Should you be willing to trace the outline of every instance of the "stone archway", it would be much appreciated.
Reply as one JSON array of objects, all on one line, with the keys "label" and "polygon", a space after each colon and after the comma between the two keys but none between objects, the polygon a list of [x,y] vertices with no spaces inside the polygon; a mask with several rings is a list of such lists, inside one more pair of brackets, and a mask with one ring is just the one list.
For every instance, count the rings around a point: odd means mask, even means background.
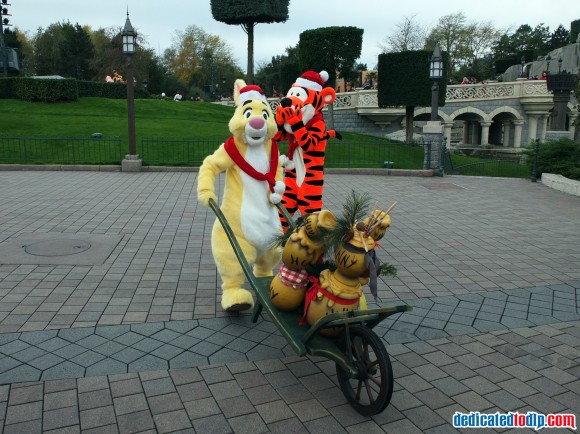
[{"label": "stone archway", "polygon": [[519,147],[521,144],[521,127],[524,122],[524,116],[515,108],[508,106],[501,106],[493,110],[489,115],[492,123],[491,123],[489,131],[489,144],[506,147]]},{"label": "stone archway", "polygon": [[486,113],[482,110],[472,106],[468,106],[457,110],[450,114],[449,117],[453,122],[456,129],[460,129],[462,133],[462,138],[459,142],[461,147],[479,146],[481,144],[488,144],[489,126],[491,125],[491,121]]}]

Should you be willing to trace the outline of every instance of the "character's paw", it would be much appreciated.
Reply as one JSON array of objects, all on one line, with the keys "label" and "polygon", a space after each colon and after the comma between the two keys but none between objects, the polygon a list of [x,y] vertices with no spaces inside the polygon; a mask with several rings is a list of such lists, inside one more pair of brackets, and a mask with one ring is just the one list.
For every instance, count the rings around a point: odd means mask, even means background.
[{"label": "character's paw", "polygon": [[295,168],[295,164],[293,160],[289,159],[286,155],[281,155],[280,157],[281,163],[283,167],[289,170],[293,170]]},{"label": "character's paw", "polygon": [[198,193],[198,202],[205,206],[209,206],[209,200],[212,199],[217,203],[218,202],[218,198],[217,197],[213,191],[204,191]]},{"label": "character's paw", "polygon": [[283,194],[286,188],[286,187],[283,181],[276,181],[274,185],[274,193]]},{"label": "character's paw", "polygon": [[282,198],[282,195],[278,193],[271,193],[269,199],[271,203],[275,205],[281,202]]},{"label": "character's paw", "polygon": [[237,289],[229,289],[225,290],[222,296],[221,305],[224,310],[232,312],[245,310],[249,309],[254,306],[254,301],[251,293],[243,288]]}]

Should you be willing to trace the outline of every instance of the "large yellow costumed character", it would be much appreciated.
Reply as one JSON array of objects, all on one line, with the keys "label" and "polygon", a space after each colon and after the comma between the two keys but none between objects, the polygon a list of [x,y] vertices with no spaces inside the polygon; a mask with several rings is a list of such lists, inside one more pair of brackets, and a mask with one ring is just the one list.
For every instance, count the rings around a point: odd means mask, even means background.
[{"label": "large yellow costumed character", "polygon": [[[222,172],[226,172],[224,192],[220,207],[232,229],[250,265],[254,265],[254,273],[257,277],[272,276],[272,270],[280,261],[280,252],[271,242],[282,229],[275,204],[280,202],[285,188],[282,179],[282,167],[279,161],[278,147],[272,139],[277,131],[275,118],[263,92],[258,86],[248,85],[242,80],[236,80],[234,88],[234,100],[237,107],[228,125],[232,136],[211,155],[205,158],[198,175],[198,201],[207,207],[210,198],[217,202],[214,185],[216,176]],[[245,276],[220,222],[216,220],[213,227],[211,244],[215,262],[223,282],[222,308],[229,311],[245,310],[253,306],[253,295],[242,287]]]}]

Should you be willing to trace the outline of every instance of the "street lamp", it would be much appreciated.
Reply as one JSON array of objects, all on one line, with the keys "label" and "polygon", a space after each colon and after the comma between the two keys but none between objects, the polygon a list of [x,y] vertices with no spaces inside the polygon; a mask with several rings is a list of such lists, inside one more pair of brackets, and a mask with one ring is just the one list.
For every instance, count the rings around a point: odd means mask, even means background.
[{"label": "street lamp", "polygon": [[521,72],[520,77],[524,78],[524,71],[526,60],[525,62],[525,58],[526,57],[522,56],[521,61]]},{"label": "street lamp", "polygon": [[547,76],[549,74],[549,70],[551,58],[552,57],[548,54],[546,57],[546,72]]},{"label": "street lamp", "polygon": [[10,27],[9,19],[5,17],[10,15],[6,6],[10,6],[7,0],[2,0],[0,8],[0,60],[2,61],[3,69],[3,73],[4,77],[8,77],[8,50],[5,45],[4,36],[4,31],[3,26]]},{"label": "street lamp", "polygon": [[125,24],[121,34],[122,38],[122,45],[123,53],[127,55],[127,89],[128,111],[128,128],[129,150],[129,155],[136,155],[135,128],[134,97],[134,83],[132,61],[132,57],[135,53],[136,49],[136,32],[132,26],[129,17],[129,13],[127,9],[127,16]]},{"label": "street lamp", "polygon": [[433,80],[432,92],[431,111],[431,121],[436,121],[438,118],[438,109],[439,89],[439,85],[438,81],[442,78],[443,74],[443,60],[440,49],[439,43],[437,43],[430,61],[430,65],[429,78]]},{"label": "street lamp", "polygon": [[357,68],[357,69],[359,73],[359,81],[360,83],[359,85],[362,89],[363,85],[363,78],[364,66],[363,64],[359,64]]}]

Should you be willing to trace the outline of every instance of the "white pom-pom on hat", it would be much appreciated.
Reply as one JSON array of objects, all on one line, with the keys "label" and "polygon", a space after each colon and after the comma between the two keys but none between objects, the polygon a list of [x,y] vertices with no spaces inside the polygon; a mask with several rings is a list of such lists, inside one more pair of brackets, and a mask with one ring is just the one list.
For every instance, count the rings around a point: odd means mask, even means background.
[{"label": "white pom-pom on hat", "polygon": [[296,84],[302,87],[316,91],[321,91],[329,76],[328,72],[324,71],[318,73],[314,71],[307,71],[300,77],[296,80]]}]

